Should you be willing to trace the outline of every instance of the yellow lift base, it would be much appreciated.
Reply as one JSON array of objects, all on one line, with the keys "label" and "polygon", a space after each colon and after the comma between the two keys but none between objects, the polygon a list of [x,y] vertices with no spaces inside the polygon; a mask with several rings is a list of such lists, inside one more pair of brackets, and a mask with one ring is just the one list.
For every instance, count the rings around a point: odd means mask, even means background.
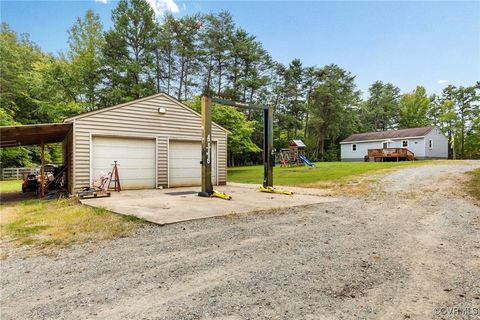
[{"label": "yellow lift base", "polygon": [[277,189],[273,187],[269,186],[263,187],[265,186],[260,186],[260,191],[263,192],[270,193],[274,193],[286,195],[293,195],[293,192],[281,190],[282,189]]},{"label": "yellow lift base", "polygon": [[220,198],[226,200],[231,200],[232,198],[232,196],[228,195],[229,194],[218,192],[220,191],[213,190],[213,193],[209,196],[211,197],[215,197]]}]

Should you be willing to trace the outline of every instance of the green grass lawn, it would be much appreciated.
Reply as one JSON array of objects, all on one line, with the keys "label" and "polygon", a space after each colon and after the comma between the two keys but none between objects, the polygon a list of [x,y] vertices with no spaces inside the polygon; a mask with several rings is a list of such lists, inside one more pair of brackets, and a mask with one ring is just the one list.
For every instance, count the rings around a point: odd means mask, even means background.
[{"label": "green grass lawn", "polygon": [[97,241],[115,238],[128,235],[138,227],[141,220],[127,216],[115,214],[103,209],[81,205],[74,197],[69,199],[47,200],[30,199],[5,203],[0,206],[0,223],[1,239],[6,242],[21,245],[30,245],[37,248],[49,248],[53,246],[63,246],[90,241]]},{"label": "green grass lawn", "polygon": [[22,184],[22,180],[9,180],[7,181],[0,181],[0,193],[9,192],[21,192],[22,188],[21,186]]},{"label": "green grass lawn", "polygon": [[[315,163],[316,167],[307,167],[303,166],[295,167],[284,167],[276,166],[274,169],[274,182],[276,185],[307,186],[319,182],[340,180],[344,178],[367,173],[375,173],[394,168],[414,166],[430,163],[433,161],[419,161],[411,162],[404,161],[400,162],[321,162]],[[261,184],[263,180],[263,166],[250,166],[246,167],[234,167],[228,169],[228,181],[232,182]]]},{"label": "green grass lawn", "polygon": [[39,252],[38,249],[44,249],[48,250],[77,243],[101,241],[129,235],[141,225],[142,221],[136,217],[119,215],[102,209],[81,205],[76,198],[52,200],[37,200],[32,192],[25,194],[21,194],[21,181],[15,180],[13,181],[0,181],[0,259],[9,255],[10,249],[26,245],[32,248],[32,252]]}]

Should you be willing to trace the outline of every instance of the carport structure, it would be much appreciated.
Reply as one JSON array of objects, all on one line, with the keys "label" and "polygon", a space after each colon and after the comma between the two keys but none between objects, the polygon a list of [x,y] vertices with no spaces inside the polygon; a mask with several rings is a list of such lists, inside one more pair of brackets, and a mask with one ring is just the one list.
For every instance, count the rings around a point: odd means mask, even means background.
[{"label": "carport structure", "polygon": [[65,166],[67,166],[66,173],[66,185],[69,193],[71,190],[71,172],[70,168],[71,162],[71,153],[69,149],[71,148],[71,134],[73,126],[71,123],[52,123],[50,124],[37,124],[27,125],[5,126],[0,127],[0,148],[15,147],[33,145],[39,145],[41,149],[41,171],[40,196],[43,197],[45,193],[44,174],[45,159],[44,154],[45,144],[58,143],[63,142],[63,161]]}]

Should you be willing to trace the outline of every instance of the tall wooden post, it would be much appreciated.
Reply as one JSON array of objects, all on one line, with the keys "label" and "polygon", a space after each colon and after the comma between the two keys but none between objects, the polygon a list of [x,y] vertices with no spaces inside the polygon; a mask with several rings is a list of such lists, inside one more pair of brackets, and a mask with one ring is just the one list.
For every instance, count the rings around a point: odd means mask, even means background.
[{"label": "tall wooden post", "polygon": [[263,146],[264,170],[264,175],[263,186],[266,187],[268,186],[273,187],[273,168],[275,159],[273,153],[272,154],[273,148],[273,109],[270,105],[269,107],[263,110],[264,114],[264,142]]},{"label": "tall wooden post", "polygon": [[41,159],[40,178],[40,197],[43,198],[45,194],[45,189],[44,191],[45,185],[45,174],[44,167],[45,163],[44,158],[44,154],[45,146],[43,140],[41,143]]},{"label": "tall wooden post", "polygon": [[211,108],[211,98],[207,96],[202,96],[201,102],[202,122],[202,131],[201,160],[202,168],[201,172],[202,180],[202,189],[198,196],[209,196],[213,193],[213,189],[211,176],[212,164],[212,140],[211,133],[212,129]]}]

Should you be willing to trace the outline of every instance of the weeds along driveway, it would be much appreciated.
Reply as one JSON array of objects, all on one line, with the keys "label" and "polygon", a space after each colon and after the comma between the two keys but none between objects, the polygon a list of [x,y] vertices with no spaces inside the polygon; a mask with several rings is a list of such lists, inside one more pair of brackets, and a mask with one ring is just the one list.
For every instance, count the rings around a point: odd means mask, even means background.
[{"label": "weeds along driveway", "polygon": [[361,197],[343,197],[340,202],[318,204],[268,212],[191,221],[162,227],[149,225],[141,229],[136,235],[96,245],[82,245],[62,251],[54,257],[42,256],[29,258],[14,256],[2,261],[1,294],[2,319],[268,319],[438,319],[439,308],[478,307],[480,299],[480,281],[478,275],[480,239],[480,210],[461,190],[464,172],[480,166],[477,161],[460,165],[438,165],[432,171],[423,167],[405,169],[405,177],[415,174],[424,181],[414,193],[409,188],[411,181],[390,175],[379,181],[375,193]]}]

